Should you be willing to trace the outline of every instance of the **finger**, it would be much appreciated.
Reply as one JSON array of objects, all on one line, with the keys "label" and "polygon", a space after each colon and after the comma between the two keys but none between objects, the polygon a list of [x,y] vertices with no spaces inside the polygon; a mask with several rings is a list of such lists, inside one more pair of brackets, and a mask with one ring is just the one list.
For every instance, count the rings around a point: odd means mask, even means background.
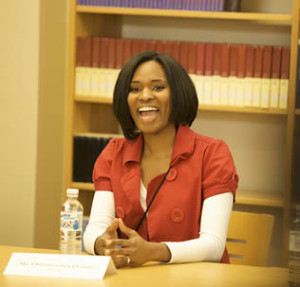
[{"label": "finger", "polygon": [[106,240],[105,240],[100,237],[99,236],[96,240],[95,245],[95,253],[98,255],[103,255],[104,253],[103,249],[106,243]]},{"label": "finger", "polygon": [[128,260],[127,256],[120,256],[116,257],[112,257],[115,267],[118,268],[126,267],[130,266],[130,262],[128,262]]},{"label": "finger", "polygon": [[128,256],[128,255],[132,254],[132,249],[128,248],[114,248],[110,249],[105,249],[104,254],[104,255],[109,256],[113,256],[124,255]]},{"label": "finger", "polygon": [[119,220],[115,218],[112,223],[107,229],[106,232],[109,234],[107,235],[113,236],[115,232],[116,232],[119,227]]},{"label": "finger", "polygon": [[119,218],[119,227],[120,231],[124,233],[126,236],[130,237],[131,235],[135,233],[136,232],[132,229],[131,229],[124,224],[123,220]]},{"label": "finger", "polygon": [[122,247],[128,247],[132,244],[131,243],[128,239],[108,239],[107,241],[106,239],[105,246],[109,248],[117,246]]}]

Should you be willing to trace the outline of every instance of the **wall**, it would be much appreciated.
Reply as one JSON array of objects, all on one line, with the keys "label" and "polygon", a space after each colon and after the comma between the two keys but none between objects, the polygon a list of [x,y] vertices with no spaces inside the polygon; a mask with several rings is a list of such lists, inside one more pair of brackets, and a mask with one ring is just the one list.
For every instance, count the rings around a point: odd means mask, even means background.
[{"label": "wall", "polygon": [[27,246],[32,246],[34,239],[34,223],[36,164],[38,113],[38,85],[39,35],[39,1],[30,0],[26,1],[11,0],[1,2],[0,17],[1,21],[0,30],[1,40],[0,51],[0,83],[1,87],[0,100],[0,129],[1,133],[0,148],[0,225],[1,227],[0,244]]},{"label": "wall", "polygon": [[49,248],[58,248],[59,232],[59,215],[63,191],[64,167],[64,132],[66,72],[67,10],[68,1],[54,0],[30,0],[26,1],[10,0],[1,2],[0,17],[1,21],[0,30],[1,39],[0,52],[0,83],[1,87],[0,102],[0,129],[1,133],[0,148],[0,223],[1,227],[0,244],[5,245],[31,246]]},{"label": "wall", "polygon": [[64,184],[64,158],[65,114],[66,72],[67,50],[66,46],[67,40],[67,7],[68,1],[54,0],[42,0],[40,6],[40,50],[39,73],[38,138],[37,161],[36,194],[35,215],[35,247],[57,249],[59,240],[59,230],[60,210],[62,199]]}]

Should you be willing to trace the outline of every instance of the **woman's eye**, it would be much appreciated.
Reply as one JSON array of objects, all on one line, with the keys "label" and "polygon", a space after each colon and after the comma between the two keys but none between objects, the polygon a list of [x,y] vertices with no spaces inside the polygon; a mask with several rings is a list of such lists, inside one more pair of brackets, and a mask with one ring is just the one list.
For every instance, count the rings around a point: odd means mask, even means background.
[{"label": "woman's eye", "polygon": [[161,90],[165,89],[165,87],[161,85],[157,85],[159,86],[154,86],[153,89],[155,91],[163,91]]},{"label": "woman's eye", "polygon": [[130,87],[130,90],[128,91],[133,92],[139,92],[140,91],[139,87]]}]

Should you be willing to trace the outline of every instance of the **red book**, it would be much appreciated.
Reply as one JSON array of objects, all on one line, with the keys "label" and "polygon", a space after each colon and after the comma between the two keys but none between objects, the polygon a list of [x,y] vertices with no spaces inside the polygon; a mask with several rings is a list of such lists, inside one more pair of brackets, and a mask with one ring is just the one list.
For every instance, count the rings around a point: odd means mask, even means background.
[{"label": "red book", "polygon": [[131,42],[131,54],[132,56],[140,52],[141,50],[140,45],[141,43],[139,39],[132,39]]},{"label": "red book", "polygon": [[280,78],[281,60],[281,54],[282,50],[281,46],[274,46],[273,48],[272,65],[271,78],[275,79],[279,79]]},{"label": "red book", "polygon": [[172,43],[169,41],[165,41],[164,49],[164,53],[169,54],[167,55],[172,55]]},{"label": "red book", "polygon": [[76,40],[76,66],[78,67],[82,67],[83,65],[83,38],[79,37]]},{"label": "red book", "polygon": [[199,75],[204,75],[205,67],[205,43],[197,43],[196,46],[196,74]]},{"label": "red book", "polygon": [[100,58],[99,56],[100,62],[100,68],[107,68],[108,64],[108,38],[100,38]]},{"label": "red book", "polygon": [[127,62],[132,55],[131,52],[131,44],[132,40],[130,39],[123,39],[123,49],[124,47],[123,54],[123,58],[124,64]]},{"label": "red book", "polygon": [[233,77],[237,77],[238,65],[238,46],[236,45],[231,45],[230,48],[230,53],[229,70],[229,76]]},{"label": "red book", "polygon": [[284,46],[286,47],[282,47],[282,52],[281,69],[281,79],[289,79],[290,69],[290,47]]},{"label": "red book", "polygon": [[180,48],[180,61],[179,61],[185,70],[187,71],[188,67],[188,42],[182,42]]},{"label": "red book", "polygon": [[115,59],[116,57],[115,62],[115,68],[117,69],[121,69],[123,65],[123,39],[119,39],[121,38],[117,39],[116,40],[116,49],[115,54],[116,52]]},{"label": "red book", "polygon": [[214,48],[214,44],[210,43],[208,43],[206,44],[205,53],[205,76],[212,76],[213,74],[213,66]]},{"label": "red book", "polygon": [[97,37],[93,37],[92,40],[92,67],[94,68],[98,68],[100,64],[99,54],[100,44],[100,39]]},{"label": "red book", "polygon": [[264,46],[263,49],[263,59],[262,78],[270,79],[271,77],[271,69],[272,51],[272,47],[270,46]]},{"label": "red book", "polygon": [[219,76],[220,74],[221,76],[221,45],[219,44],[212,44],[214,45],[213,52],[213,75]]},{"label": "red book", "polygon": [[263,50],[262,46],[257,46],[255,47],[254,60],[254,77],[257,78],[261,78],[262,76],[262,64],[263,54]]},{"label": "red book", "polygon": [[242,78],[246,77],[245,76],[246,66],[246,45],[239,45],[238,48],[238,63],[237,77]]},{"label": "red book", "polygon": [[140,41],[140,52],[147,50],[147,41],[142,39]]},{"label": "red book", "polygon": [[189,74],[195,74],[196,72],[196,43],[193,42],[189,42],[188,45],[188,66],[187,70]]},{"label": "red book", "polygon": [[163,53],[164,51],[164,44],[162,40],[157,40],[156,43],[156,52],[159,53]]},{"label": "red book", "polygon": [[180,62],[180,50],[181,42],[179,41],[176,41],[172,42],[172,56],[176,61]]},{"label": "red book", "polygon": [[114,69],[115,65],[115,53],[116,43],[115,38],[108,38],[108,60],[107,67],[110,69]]},{"label": "red book", "polygon": [[229,71],[230,47],[228,44],[222,44],[221,47],[221,76],[224,77],[228,77],[229,75]]},{"label": "red book", "polygon": [[91,67],[92,51],[92,38],[90,37],[81,38],[83,39],[83,66],[86,67]]},{"label": "red book", "polygon": [[254,69],[254,46],[250,45],[247,45],[246,48],[246,72],[245,76],[248,77],[253,77]]},{"label": "red book", "polygon": [[147,43],[147,50],[154,51],[156,51],[156,41],[154,40],[148,40]]}]

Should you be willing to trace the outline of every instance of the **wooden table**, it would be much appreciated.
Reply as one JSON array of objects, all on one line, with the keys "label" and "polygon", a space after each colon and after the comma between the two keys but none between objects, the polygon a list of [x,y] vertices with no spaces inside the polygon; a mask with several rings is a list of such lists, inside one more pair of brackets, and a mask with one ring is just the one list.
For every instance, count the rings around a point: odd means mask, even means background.
[{"label": "wooden table", "polygon": [[45,253],[59,253],[55,250],[51,250],[28,248],[5,246],[0,246],[0,287],[14,287],[18,286],[27,287],[46,287],[50,286],[57,287],[63,286],[64,287],[83,287],[96,286],[131,287],[140,286],[144,287],[151,286],[157,287],[162,286],[166,287],[187,286],[200,286],[207,287],[211,286],[216,287],[220,286],[224,287],[228,286],[233,287],[253,287],[260,286],[281,287],[288,286],[287,280],[288,278],[288,269],[276,267],[260,267],[214,263],[199,263],[177,264],[149,264],[136,268],[128,268],[118,269],[117,274],[105,276],[103,280],[91,280],[50,278],[23,276],[4,276],[3,273],[11,255],[14,252]]}]

